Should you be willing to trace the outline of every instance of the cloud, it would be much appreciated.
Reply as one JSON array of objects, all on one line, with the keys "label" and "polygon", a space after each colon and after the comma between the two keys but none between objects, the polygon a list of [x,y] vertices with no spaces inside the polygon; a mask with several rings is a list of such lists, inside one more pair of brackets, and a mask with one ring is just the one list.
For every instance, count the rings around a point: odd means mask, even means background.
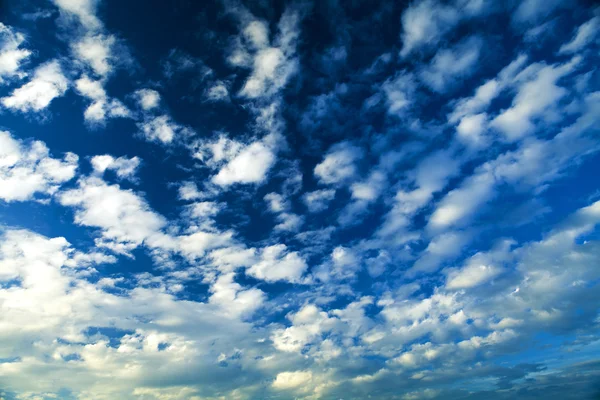
[{"label": "cloud", "polygon": [[490,125],[503,133],[508,141],[513,141],[519,139],[535,129],[533,119],[537,117],[543,118],[550,113],[546,119],[551,121],[553,117],[551,113],[559,101],[568,93],[566,89],[557,85],[557,81],[572,72],[580,62],[580,58],[574,58],[569,62],[561,65],[547,66],[538,64],[530,65],[523,73],[523,79],[511,107],[503,111],[491,121]]},{"label": "cloud", "polygon": [[600,17],[596,16],[578,27],[575,35],[570,42],[566,43],[561,46],[559,50],[559,54],[565,54],[575,53],[580,51],[594,40],[600,28]]},{"label": "cloud", "polygon": [[323,189],[309,192],[308,192],[303,195],[303,200],[308,209],[309,212],[313,213],[317,213],[323,211],[328,208],[330,202],[334,199],[336,190],[332,189]]},{"label": "cloud", "polygon": [[316,165],[313,172],[320,182],[326,184],[339,184],[345,182],[354,177],[356,173],[356,168],[355,163],[363,154],[361,149],[347,142],[343,142],[335,145],[328,151],[322,162]]},{"label": "cloud", "polygon": [[145,111],[149,111],[158,107],[161,99],[160,94],[156,90],[150,89],[140,89],[135,92],[136,97],[137,96],[140,107]]},{"label": "cloud", "polygon": [[40,141],[35,141],[28,144],[12,137],[10,133],[5,131],[0,131],[0,198],[7,202],[33,200],[39,195],[46,196],[55,194],[60,186],[74,177],[78,166],[78,156],[72,153],[66,153],[63,159],[52,158],[46,145]]},{"label": "cloud", "polygon": [[479,58],[480,50],[483,43],[482,39],[476,36],[466,39],[452,48],[438,51],[428,66],[420,71],[420,77],[429,88],[436,92],[443,93],[448,90],[450,85],[455,85],[460,82],[459,79],[468,77],[475,72],[474,68]]},{"label": "cloud", "polygon": [[100,0],[53,0],[54,4],[60,9],[61,13],[69,17],[74,17],[78,19],[81,24],[88,30],[92,30],[101,28],[102,24],[95,14],[97,5]]},{"label": "cloud", "polygon": [[250,74],[239,92],[240,96],[252,99],[268,97],[276,93],[285,86],[287,82],[297,68],[296,48],[299,35],[299,23],[302,17],[301,11],[290,6],[284,12],[278,24],[278,33],[273,39],[269,41],[269,30],[264,21],[255,19],[246,11],[243,18],[243,27],[240,38],[236,40],[228,59],[229,63],[235,66],[247,67],[251,69]]},{"label": "cloud", "polygon": [[102,175],[108,170],[111,170],[115,172],[118,178],[125,179],[135,180],[135,175],[141,162],[140,158],[136,156],[131,158],[121,157],[115,158],[109,155],[92,156],[91,163],[94,171]]},{"label": "cloud", "polygon": [[161,239],[161,229],[168,223],[163,217],[152,210],[146,201],[131,190],[125,190],[116,185],[109,185],[101,179],[96,177],[88,177],[79,179],[77,188],[64,191],[58,195],[58,200],[62,205],[74,208],[76,224],[100,229],[100,237],[95,240],[97,246],[109,249],[119,254],[130,255],[131,251],[143,243],[153,238],[158,241]]},{"label": "cloud", "polygon": [[68,79],[63,75],[61,67],[58,61],[54,60],[38,66],[34,72],[32,79],[24,85],[16,89],[8,96],[0,99],[4,107],[23,112],[36,111],[40,111],[49,106],[53,99],[63,96],[67,90],[69,83]]},{"label": "cloud", "polygon": [[276,158],[272,150],[266,145],[261,142],[255,142],[246,146],[237,153],[227,164],[222,167],[216,175],[212,177],[212,182],[220,186],[228,186],[237,183],[245,184],[256,183],[260,183],[266,179],[267,174],[275,162]]},{"label": "cloud", "polygon": [[146,117],[143,122],[139,122],[137,125],[140,130],[140,132],[145,139],[152,142],[157,142],[165,144],[169,144],[176,140],[179,133],[183,132],[184,128],[176,123],[167,115],[159,115],[161,116],[150,117]]},{"label": "cloud", "polygon": [[92,36],[87,36],[76,42],[72,43],[72,49],[75,56],[79,61],[88,66],[89,66],[94,73],[100,76],[106,76],[111,73],[113,69],[112,60],[112,49],[116,41],[115,37],[111,35],[109,36],[99,34]]},{"label": "cloud", "polygon": [[285,390],[294,389],[301,387],[305,387],[312,379],[312,371],[293,371],[291,372],[282,372],[278,374],[272,384],[275,389]]},{"label": "cloud", "polygon": [[22,65],[28,60],[32,53],[29,49],[20,48],[25,41],[25,37],[22,33],[14,31],[10,26],[0,23],[0,84],[6,83],[6,79],[16,78],[21,79],[28,75],[21,70]]},{"label": "cloud", "polygon": [[246,270],[246,273],[254,278],[264,280],[268,282],[285,281],[292,283],[300,283],[302,275],[308,267],[304,259],[299,256],[297,252],[288,252],[286,244],[278,244],[263,248],[259,255],[259,261]]},{"label": "cloud", "polygon": [[93,125],[98,124],[104,124],[107,118],[128,117],[132,116],[130,112],[123,103],[116,99],[110,99],[106,93],[103,86],[104,82],[91,80],[88,76],[84,75],[75,82],[75,88],[79,94],[93,101],[84,112],[84,119],[89,123]]}]

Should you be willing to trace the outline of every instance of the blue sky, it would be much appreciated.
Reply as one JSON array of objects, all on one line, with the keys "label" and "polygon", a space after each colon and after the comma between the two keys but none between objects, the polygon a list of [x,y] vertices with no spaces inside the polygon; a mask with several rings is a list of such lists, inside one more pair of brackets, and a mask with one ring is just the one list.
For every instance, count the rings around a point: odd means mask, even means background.
[{"label": "blue sky", "polygon": [[600,46],[600,9],[586,1],[531,0],[498,2],[490,0],[336,1],[206,1],[4,0],[0,10],[0,400],[67,399],[209,400],[224,399],[591,399],[600,394],[600,269],[600,185],[600,76],[597,70]]}]

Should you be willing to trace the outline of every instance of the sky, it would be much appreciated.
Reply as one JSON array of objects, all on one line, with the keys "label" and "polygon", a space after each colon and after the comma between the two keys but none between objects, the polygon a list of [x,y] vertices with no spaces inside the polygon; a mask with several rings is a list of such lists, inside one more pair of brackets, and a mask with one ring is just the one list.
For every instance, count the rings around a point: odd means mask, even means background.
[{"label": "sky", "polygon": [[598,399],[600,395],[600,80],[600,9],[593,1],[557,0],[305,0],[173,0],[0,0],[0,400],[64,400],[446,399]]}]

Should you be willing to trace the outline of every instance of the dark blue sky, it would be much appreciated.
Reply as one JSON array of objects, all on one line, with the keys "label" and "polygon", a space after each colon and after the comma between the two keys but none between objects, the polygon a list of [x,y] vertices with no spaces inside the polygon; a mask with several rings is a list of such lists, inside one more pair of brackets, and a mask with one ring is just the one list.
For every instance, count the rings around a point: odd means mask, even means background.
[{"label": "dark blue sky", "polygon": [[343,1],[146,1],[74,0],[24,1],[4,0],[0,10],[0,399],[434,399],[591,398],[598,393],[598,313],[600,190],[598,185],[600,90],[598,70],[600,11],[592,2],[532,0],[497,2],[487,0]]}]

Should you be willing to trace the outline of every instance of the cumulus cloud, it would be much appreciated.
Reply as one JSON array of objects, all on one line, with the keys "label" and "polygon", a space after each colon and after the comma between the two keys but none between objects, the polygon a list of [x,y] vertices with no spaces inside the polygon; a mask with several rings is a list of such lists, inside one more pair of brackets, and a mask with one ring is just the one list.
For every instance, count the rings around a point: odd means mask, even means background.
[{"label": "cumulus cloud", "polygon": [[428,87],[434,91],[442,93],[446,91],[451,84],[456,85],[461,78],[466,78],[476,71],[474,68],[479,58],[480,51],[482,44],[482,39],[475,37],[467,39],[450,49],[439,50],[434,57],[428,66],[420,71],[420,77]]},{"label": "cumulus cloud", "polygon": [[284,281],[292,283],[297,283],[301,282],[301,277],[308,267],[304,259],[296,252],[291,252],[287,250],[287,246],[283,244],[279,244],[266,247],[259,253],[259,261],[246,270],[247,274],[255,278],[267,281],[267,282]]},{"label": "cumulus cloud", "polygon": [[123,157],[114,158],[113,156],[108,155],[92,156],[91,163],[94,171],[102,175],[105,171],[110,170],[114,171],[117,176],[122,179],[135,179],[135,175],[141,162],[140,158],[136,156],[131,158]]},{"label": "cumulus cloud", "polygon": [[328,207],[330,202],[334,199],[335,195],[335,189],[322,189],[314,191],[305,193],[303,197],[304,202],[311,213],[317,213],[323,211]]},{"label": "cumulus cloud", "polygon": [[169,144],[177,139],[177,134],[183,132],[184,128],[175,122],[167,115],[162,115],[158,116],[145,118],[144,121],[138,123],[137,125],[140,130],[140,132],[146,140],[165,144]]},{"label": "cumulus cloud", "polygon": [[22,33],[14,31],[10,26],[0,23],[0,84],[4,83],[8,79],[15,78],[22,79],[27,75],[21,68],[24,63],[28,60],[32,53],[30,50],[26,49],[21,46],[25,41],[25,37]]},{"label": "cumulus cloud", "polygon": [[272,384],[274,388],[283,390],[292,389],[303,387],[307,384],[312,380],[312,371],[292,371],[290,372],[282,372],[278,374]]},{"label": "cumulus cloud", "polygon": [[65,94],[69,85],[69,81],[64,75],[61,67],[58,61],[54,60],[38,66],[34,72],[32,79],[24,85],[12,91],[10,95],[0,99],[4,107],[23,112],[36,111],[40,111],[48,107],[52,100]]},{"label": "cumulus cloud", "polygon": [[299,25],[302,16],[299,10],[289,7],[283,14],[278,24],[278,32],[271,41],[269,38],[270,34],[269,29],[265,22],[248,16],[244,19],[241,37],[237,39],[228,60],[231,64],[250,68],[251,72],[239,93],[241,96],[253,99],[272,95],[284,87],[291,76],[297,69],[296,45],[300,34]]},{"label": "cumulus cloud", "polygon": [[132,250],[151,238],[160,241],[161,237],[160,231],[167,223],[163,217],[152,210],[146,201],[131,190],[125,190],[116,185],[110,185],[101,179],[96,177],[80,178],[77,188],[66,190],[59,194],[58,199],[60,204],[74,208],[76,224],[100,229],[100,237],[96,239],[97,246],[107,248],[118,253],[129,255]]},{"label": "cumulus cloud", "polygon": [[600,28],[600,17],[597,16],[579,26],[574,36],[570,42],[566,43],[560,47],[559,52],[560,54],[564,54],[575,53],[582,50],[585,47],[594,41]]},{"label": "cumulus cloud", "polygon": [[89,67],[96,74],[100,76],[105,76],[111,73],[113,69],[112,60],[113,56],[111,50],[117,40],[112,36],[107,36],[98,34],[100,35],[86,36],[80,40],[72,44],[72,49],[75,56],[78,60]]},{"label": "cumulus cloud", "polygon": [[551,122],[553,118],[552,111],[559,101],[567,94],[567,90],[557,84],[560,79],[574,70],[580,62],[580,58],[574,58],[569,62],[561,65],[547,66],[538,64],[530,65],[522,74],[517,94],[514,99],[511,107],[503,111],[491,121],[490,125],[503,133],[508,141],[513,141],[519,139],[534,129],[533,119],[539,117]]},{"label": "cumulus cloud", "polygon": [[146,111],[154,109],[158,107],[160,102],[160,94],[156,90],[150,89],[140,89],[135,92],[135,94],[137,97],[139,104],[142,109]]},{"label": "cumulus cloud", "polygon": [[78,156],[72,153],[67,153],[63,159],[51,158],[49,150],[43,142],[37,141],[26,143],[12,137],[11,133],[4,131],[0,131],[0,198],[7,202],[33,200],[40,194],[43,198],[56,192],[62,184],[72,179],[75,175],[78,165]]},{"label": "cumulus cloud", "polygon": [[75,88],[79,94],[91,100],[91,104],[87,108],[84,113],[85,121],[91,124],[104,124],[107,118],[126,117],[130,117],[130,112],[123,103],[116,99],[110,99],[106,93],[102,81],[97,81],[91,80],[88,76],[84,75],[75,82]]},{"label": "cumulus cloud", "polygon": [[220,170],[211,180],[216,184],[222,186],[228,186],[237,183],[245,184],[254,183],[259,183],[265,180],[268,172],[275,162],[276,158],[272,150],[266,145],[260,142],[255,142],[246,146],[242,149],[225,165]]},{"label": "cumulus cloud", "polygon": [[101,28],[102,24],[95,14],[99,0],[53,0],[56,6],[58,6],[61,12],[67,16],[73,18],[77,18],[80,23],[87,29],[92,30]]},{"label": "cumulus cloud", "polygon": [[316,165],[314,169],[314,173],[321,183],[328,184],[338,184],[347,181],[356,174],[356,162],[362,157],[363,153],[361,149],[347,142],[343,142],[333,146],[326,154],[322,162]]}]

